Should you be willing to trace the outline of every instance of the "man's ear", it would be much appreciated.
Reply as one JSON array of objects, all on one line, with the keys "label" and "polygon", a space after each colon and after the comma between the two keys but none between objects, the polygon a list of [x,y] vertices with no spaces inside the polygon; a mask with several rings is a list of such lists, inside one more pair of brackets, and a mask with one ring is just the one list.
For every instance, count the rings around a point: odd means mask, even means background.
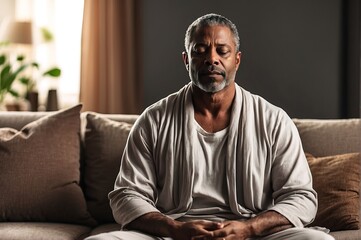
[{"label": "man's ear", "polygon": [[182,58],[184,63],[187,70],[188,72],[189,68],[189,63],[188,56],[186,51],[183,51],[182,54]]},{"label": "man's ear", "polygon": [[238,68],[241,62],[242,54],[239,50],[236,54],[236,70],[238,70]]}]

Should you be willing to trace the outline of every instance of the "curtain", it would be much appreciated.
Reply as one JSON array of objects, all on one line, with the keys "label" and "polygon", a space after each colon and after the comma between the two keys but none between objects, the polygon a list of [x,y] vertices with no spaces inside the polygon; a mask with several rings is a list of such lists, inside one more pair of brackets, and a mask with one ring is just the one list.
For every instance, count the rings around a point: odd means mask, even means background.
[{"label": "curtain", "polygon": [[140,113],[141,109],[142,95],[142,87],[140,83],[139,50],[139,25],[137,0],[84,0],[84,9],[82,39],[81,66],[80,101],[83,103],[83,111],[93,111],[103,113]]}]

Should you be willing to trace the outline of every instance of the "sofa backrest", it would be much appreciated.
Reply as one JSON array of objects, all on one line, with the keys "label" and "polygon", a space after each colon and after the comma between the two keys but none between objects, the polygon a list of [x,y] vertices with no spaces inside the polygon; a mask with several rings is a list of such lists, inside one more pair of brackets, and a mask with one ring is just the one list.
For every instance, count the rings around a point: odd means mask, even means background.
[{"label": "sofa backrest", "polygon": [[[81,129],[82,139],[84,139],[84,135],[86,127],[87,122],[86,117],[89,113],[92,113],[104,118],[105,118],[118,122],[123,122],[132,124],[135,122],[139,115],[133,114],[107,114],[97,113],[89,111],[87,111],[81,113]],[[1,125],[1,120],[0,123]]]},{"label": "sofa backrest", "polygon": [[27,124],[40,118],[48,115],[52,113],[53,112],[28,112],[18,111],[20,112],[14,111],[5,111],[0,113],[0,128],[9,127],[9,128],[13,128],[17,130],[19,130]]},{"label": "sofa backrest", "polygon": [[[304,151],[318,157],[353,152],[361,152],[361,119],[342,119],[326,120],[304,119],[292,119],[298,129],[304,147]],[[27,124],[51,113],[52,112],[1,112],[0,121],[0,127],[9,127],[19,130]],[[119,114],[99,114],[99,115],[118,122],[134,123],[138,116],[139,115]],[[85,117],[89,112],[85,112],[81,114],[82,122],[82,129],[84,129],[86,124]]]},{"label": "sofa backrest", "polygon": [[357,152],[361,152],[361,119],[338,119],[326,120],[304,119],[292,119],[298,129],[303,145],[304,151],[318,157]]}]

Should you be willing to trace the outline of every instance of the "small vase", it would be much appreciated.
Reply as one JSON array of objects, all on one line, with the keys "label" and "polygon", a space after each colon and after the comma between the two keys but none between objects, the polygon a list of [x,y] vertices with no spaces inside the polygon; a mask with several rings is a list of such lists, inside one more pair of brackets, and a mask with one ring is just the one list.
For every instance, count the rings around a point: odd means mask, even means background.
[{"label": "small vase", "polygon": [[27,100],[29,101],[30,105],[30,111],[38,111],[39,104],[38,99],[38,92],[32,91],[31,91],[27,93]]},{"label": "small vase", "polygon": [[46,111],[54,111],[58,110],[58,103],[57,90],[55,89],[50,89],[48,92],[47,102],[46,107]]}]

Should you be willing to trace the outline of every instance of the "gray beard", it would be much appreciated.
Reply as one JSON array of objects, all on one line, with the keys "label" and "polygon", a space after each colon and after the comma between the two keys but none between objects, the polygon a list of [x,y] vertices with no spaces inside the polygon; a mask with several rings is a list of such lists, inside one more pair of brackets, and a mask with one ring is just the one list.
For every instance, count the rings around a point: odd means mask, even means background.
[{"label": "gray beard", "polygon": [[194,85],[195,85],[199,88],[205,92],[210,93],[214,93],[218,92],[222,90],[229,85],[229,81],[225,80],[224,80],[220,83],[213,82],[211,83],[203,84],[198,81],[192,81]]}]

